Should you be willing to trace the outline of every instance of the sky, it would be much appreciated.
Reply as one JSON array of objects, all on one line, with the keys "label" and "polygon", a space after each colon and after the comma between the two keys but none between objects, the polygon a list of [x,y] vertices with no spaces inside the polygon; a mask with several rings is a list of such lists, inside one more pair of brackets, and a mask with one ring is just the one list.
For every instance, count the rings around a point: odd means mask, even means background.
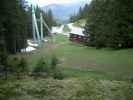
[{"label": "sky", "polygon": [[40,7],[45,6],[52,4],[69,4],[78,2],[83,1],[89,1],[87,0],[25,0],[28,1],[28,2],[33,4],[36,5],[36,4],[40,6]]}]

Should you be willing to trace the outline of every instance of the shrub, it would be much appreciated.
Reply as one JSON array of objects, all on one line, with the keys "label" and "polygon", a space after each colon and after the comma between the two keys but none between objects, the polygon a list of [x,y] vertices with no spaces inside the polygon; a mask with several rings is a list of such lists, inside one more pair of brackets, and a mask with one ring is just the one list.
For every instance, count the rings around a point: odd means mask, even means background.
[{"label": "shrub", "polygon": [[38,76],[47,75],[49,71],[48,66],[46,62],[45,60],[44,62],[44,58],[40,58],[42,59],[39,59],[38,63],[36,65],[34,71],[33,69],[33,74]]},{"label": "shrub", "polygon": [[11,73],[13,73],[18,77],[16,78],[20,78],[20,76],[24,76],[21,74],[26,74],[28,72],[28,68],[26,60],[23,58],[20,59],[16,57],[9,59],[8,60],[8,65]]},{"label": "shrub", "polygon": [[19,66],[19,69],[21,73],[27,73],[29,70],[27,65],[28,65],[26,60],[23,58],[21,58],[18,66]]},{"label": "shrub", "polygon": [[62,74],[61,70],[59,70],[57,66],[59,63],[59,61],[56,56],[52,56],[51,60],[50,58],[51,62],[49,64],[49,62],[44,60],[44,58],[39,59],[33,71],[33,75],[38,76],[43,76],[47,77],[50,76],[54,78],[55,79],[63,79],[64,77],[63,72]]},{"label": "shrub", "polygon": [[50,67],[52,76],[54,79],[63,79],[64,77],[63,72],[62,74],[61,70],[59,70],[57,65],[59,64],[59,60],[58,59],[54,54],[51,59],[51,69]]},{"label": "shrub", "polygon": [[57,66],[59,63],[59,61],[55,55],[53,55],[51,61],[51,69],[54,70],[55,70]]}]

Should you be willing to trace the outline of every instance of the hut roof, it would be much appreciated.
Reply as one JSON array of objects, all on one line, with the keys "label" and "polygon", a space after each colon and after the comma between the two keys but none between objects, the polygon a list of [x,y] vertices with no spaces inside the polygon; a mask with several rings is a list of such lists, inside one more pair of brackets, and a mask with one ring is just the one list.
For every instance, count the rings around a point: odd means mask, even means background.
[{"label": "hut roof", "polygon": [[77,27],[73,27],[70,33],[82,36],[84,36],[83,32],[84,30],[84,29]]}]

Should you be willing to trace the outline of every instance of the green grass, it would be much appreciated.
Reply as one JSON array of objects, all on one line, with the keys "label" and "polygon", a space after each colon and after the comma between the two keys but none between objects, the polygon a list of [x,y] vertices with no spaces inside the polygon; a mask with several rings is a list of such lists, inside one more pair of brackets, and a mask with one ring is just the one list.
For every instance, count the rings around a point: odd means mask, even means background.
[{"label": "green grass", "polygon": [[[133,100],[133,85],[131,82],[127,81],[122,81],[131,77],[132,77],[133,71],[133,65],[132,61],[133,57],[133,49],[118,50],[104,49],[98,49],[82,46],[84,45],[76,44],[71,42],[65,37],[61,35],[58,35],[54,37],[54,44],[49,43],[45,43],[42,47],[30,54],[19,54],[19,56],[24,56],[28,61],[28,63],[32,70],[35,65],[40,57],[45,57],[48,62],[53,54],[57,56],[60,60],[60,64],[58,66],[63,72],[66,77],[62,80],[57,80],[50,77],[51,78],[38,77],[26,76],[19,80],[18,80],[12,76],[8,77],[8,80],[4,80],[0,79],[0,100],[55,100]],[[120,81],[119,81],[115,79],[119,79]]]},{"label": "green grass", "polygon": [[127,80],[133,77],[133,49],[112,50],[110,49],[97,49],[89,47],[84,46],[79,44],[73,43],[68,40],[68,38],[61,35],[58,35],[54,37],[54,44],[51,44],[47,43],[43,45],[45,46],[39,49],[40,50],[35,51],[35,53],[25,57],[29,58],[28,59],[29,63],[31,67],[32,68],[35,64],[37,60],[38,59],[43,56],[47,58],[48,58],[53,54],[54,54],[59,58],[61,65],[60,63],[60,67],[64,69],[65,73],[69,76],[88,77],[98,78],[102,79],[103,78],[108,79]]},{"label": "green grass", "polygon": [[77,27],[82,27],[82,23],[83,24],[87,21],[84,19],[80,19],[82,20],[79,20],[75,22],[74,23],[73,25]]},{"label": "green grass", "polygon": [[79,79],[67,79],[63,80],[45,79],[42,78],[34,79],[30,77],[27,77],[24,79],[13,81],[8,81],[8,83],[0,85],[0,100],[132,100],[133,98],[133,91],[132,84],[126,82],[102,80],[96,80],[89,78],[85,80]]}]

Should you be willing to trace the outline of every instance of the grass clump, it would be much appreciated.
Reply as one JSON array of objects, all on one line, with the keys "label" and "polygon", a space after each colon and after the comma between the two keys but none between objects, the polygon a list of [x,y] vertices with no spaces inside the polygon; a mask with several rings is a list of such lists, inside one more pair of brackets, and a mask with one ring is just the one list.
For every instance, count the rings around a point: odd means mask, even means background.
[{"label": "grass clump", "polygon": [[34,79],[30,77],[28,77],[26,78],[21,80],[11,81],[8,82],[0,85],[0,100],[45,100],[43,99],[48,100],[133,100],[133,84],[127,83],[128,82],[118,81],[100,80],[89,79],[83,80],[85,79],[66,79],[62,80],[48,79],[44,79],[40,78]]},{"label": "grass clump", "polygon": [[46,76],[48,73],[48,69],[49,71],[48,66],[45,60],[43,59],[45,58],[40,58],[37,63],[33,71],[33,74],[37,76]]}]

